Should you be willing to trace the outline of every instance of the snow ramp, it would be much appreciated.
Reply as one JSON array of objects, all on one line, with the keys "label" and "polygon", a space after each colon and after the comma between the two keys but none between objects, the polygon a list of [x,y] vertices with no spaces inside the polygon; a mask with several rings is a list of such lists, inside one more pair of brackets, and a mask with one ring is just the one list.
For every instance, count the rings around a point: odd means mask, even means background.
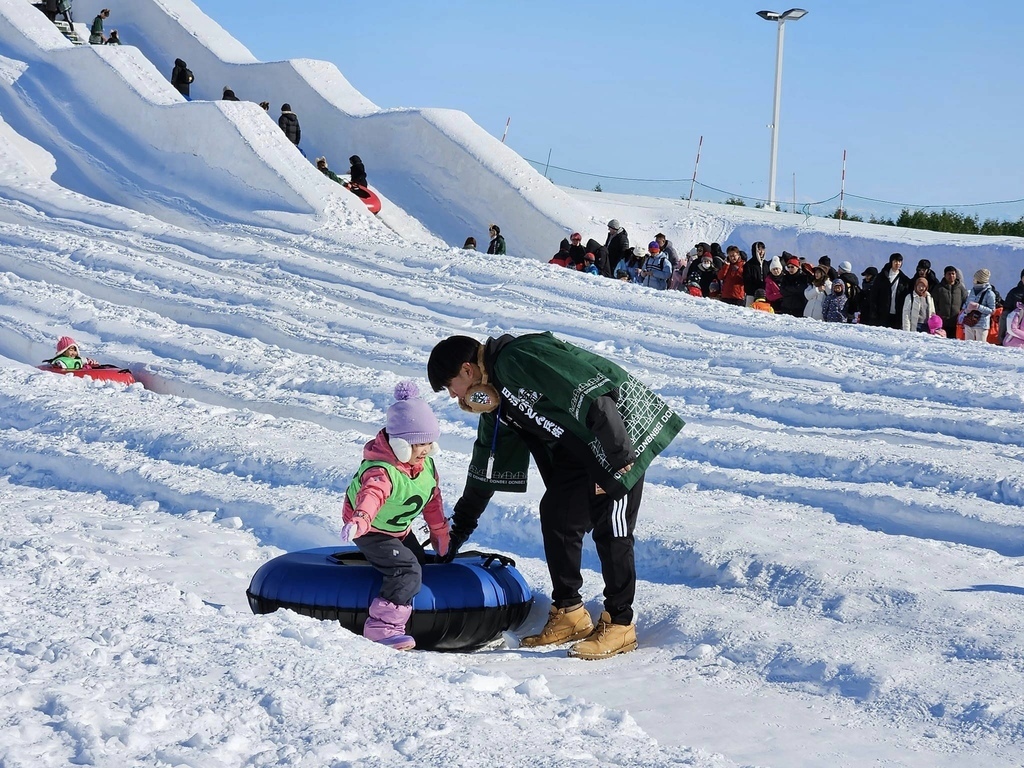
[{"label": "snow ramp", "polygon": [[219,100],[226,85],[257,109],[259,101],[270,101],[272,120],[278,118],[281,104],[288,103],[299,117],[302,133],[301,146],[310,160],[323,154],[337,173],[347,172],[349,155],[358,154],[365,163],[371,186],[446,242],[459,247],[468,235],[485,240],[489,223],[499,223],[512,254],[548,260],[562,237],[595,221],[587,208],[550,183],[521,157],[475,124],[464,112],[441,109],[381,109],[355,90],[332,63],[302,59],[263,64],[190,0],[106,0],[122,39],[137,46],[167,81],[176,58],[185,60],[195,77],[191,93],[193,99]]},{"label": "snow ramp", "polygon": [[[164,221],[194,227],[199,220],[212,219],[301,230],[308,215],[331,209],[367,216],[364,205],[317,172],[286,139],[276,124],[256,103],[187,102],[139,50],[131,46],[74,46],[27,0],[0,0],[0,113],[9,129],[24,139],[20,150],[6,153],[20,175],[34,168],[38,179],[48,179],[66,189],[98,200],[152,215]],[[42,195],[34,195],[30,187],[8,183],[4,194],[45,210],[54,206]],[[26,152],[34,158],[25,163]]]}]

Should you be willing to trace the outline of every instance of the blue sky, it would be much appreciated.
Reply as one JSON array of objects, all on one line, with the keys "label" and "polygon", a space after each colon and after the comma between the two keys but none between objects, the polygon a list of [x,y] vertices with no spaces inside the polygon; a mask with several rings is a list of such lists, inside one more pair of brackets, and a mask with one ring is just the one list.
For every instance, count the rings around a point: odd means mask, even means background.
[{"label": "blue sky", "polygon": [[[497,3],[485,1],[343,3],[199,0],[198,5],[264,61],[303,57],[333,61],[357,89],[381,107],[447,107],[467,112],[482,128],[499,137],[511,116],[507,143],[525,158],[559,167],[612,177],[690,179],[700,136],[704,138],[698,177],[697,198],[720,201],[731,195],[762,199],[767,193],[777,26],[755,15],[763,8],[782,12],[791,6],[734,0],[713,3],[660,0],[639,0],[630,7],[607,0]],[[793,200],[794,175],[798,203],[823,200],[839,193],[843,150],[847,150],[846,193],[924,208],[1024,198],[1020,72],[1024,72],[1024,3],[996,0],[973,3],[805,0],[806,18],[787,24],[776,194],[782,204]],[[590,189],[599,181],[604,190],[687,196],[690,183],[662,184],[617,181],[550,170],[554,181]],[[999,219],[1024,215],[1024,204],[962,209]],[[890,213],[894,207],[852,198],[846,205],[852,211]]]}]

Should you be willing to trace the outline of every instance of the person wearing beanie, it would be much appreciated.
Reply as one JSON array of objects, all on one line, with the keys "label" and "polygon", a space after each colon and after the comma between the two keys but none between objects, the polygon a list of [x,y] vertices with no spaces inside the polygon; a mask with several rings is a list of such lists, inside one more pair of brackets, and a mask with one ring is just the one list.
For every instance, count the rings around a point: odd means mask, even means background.
[{"label": "person wearing beanie", "polygon": [[780,277],[778,281],[781,297],[777,306],[773,303],[778,314],[784,314],[796,317],[803,317],[807,302],[805,291],[811,283],[811,276],[801,268],[801,263],[798,257],[784,252],[783,256],[784,272]]},{"label": "person wearing beanie", "polygon": [[293,112],[290,103],[284,103],[281,107],[281,114],[278,121],[279,126],[286,136],[297,148],[300,143],[301,137],[301,129],[297,115]]},{"label": "person wearing beanie", "polygon": [[501,235],[500,228],[497,224],[491,224],[489,228],[489,234],[491,238],[486,253],[492,255],[506,255],[506,243],[505,238]]},{"label": "person wearing beanie", "polygon": [[648,287],[660,290],[666,290],[672,275],[673,266],[667,255],[662,254],[659,242],[655,240],[650,242],[639,273],[641,282]]},{"label": "person wearing beanie", "polygon": [[1006,295],[1004,301],[1004,311],[1001,316],[999,322],[999,337],[1001,341],[1004,340],[1007,334],[1007,326],[1009,314],[1013,312],[1019,303],[1024,302],[1024,270],[1021,271],[1019,283],[1009,290]]},{"label": "person wearing beanie", "polygon": [[774,310],[770,303],[767,301],[765,289],[757,289],[753,297],[753,300],[750,306],[752,309],[772,314],[775,314]]},{"label": "person wearing beanie", "polygon": [[607,250],[609,266],[618,264],[623,258],[628,256],[630,249],[628,233],[625,228],[622,227],[617,219],[611,219],[608,224],[608,235],[604,246]]},{"label": "person wearing beanie", "polygon": [[602,275],[596,264],[596,258],[594,253],[588,252],[584,256],[584,267],[581,271],[587,274],[598,275]]},{"label": "person wearing beanie", "polygon": [[318,170],[331,180],[339,184],[345,185],[347,186],[343,179],[331,170],[329,169],[326,157],[322,156],[316,159],[316,166]]},{"label": "person wearing beanie", "polygon": [[365,188],[369,186],[368,185],[366,170],[363,162],[358,155],[353,155],[349,157],[350,167],[350,184],[361,186]]},{"label": "person wearing beanie", "polygon": [[989,281],[991,274],[988,269],[982,268],[974,273],[974,284],[961,311],[959,320],[963,325],[964,339],[970,341],[987,341],[991,318],[995,310],[995,293]]},{"label": "person wearing beanie", "polygon": [[[568,652],[572,658],[602,659],[634,650],[637,645],[633,606],[636,584],[633,538],[642,496],[645,474],[652,460],[669,445],[684,424],[666,403],[637,379],[610,360],[555,338],[550,332],[516,336],[506,335],[481,342],[468,336],[451,336],[438,343],[430,353],[426,372],[432,388],[457,399],[462,409],[480,416],[464,493],[454,507],[449,556],[468,540],[495,491],[526,492],[531,455],[546,488],[538,506],[544,551],[552,586],[552,602],[547,623],[538,633],[521,639],[523,646],[538,647],[577,641]],[[604,579],[604,609],[595,628],[582,599],[582,554],[585,534],[591,531]]]},{"label": "person wearing beanie", "polygon": [[79,370],[98,366],[97,362],[90,358],[81,358],[77,342],[71,336],[61,336],[58,341],[56,347],[56,355],[52,358],[43,361],[56,368],[67,370]]},{"label": "person wearing beanie", "polygon": [[779,286],[784,270],[781,260],[779,256],[774,256],[769,264],[768,272],[765,276],[765,298],[772,308],[774,313],[779,313],[781,306],[782,293]]},{"label": "person wearing beanie", "polygon": [[341,541],[354,543],[369,563],[381,573],[383,580],[379,594],[371,602],[362,635],[369,639],[400,650],[415,648],[415,640],[405,632],[412,611],[412,600],[422,587],[422,566],[427,557],[410,525],[421,513],[428,525],[430,542],[437,558],[444,558],[449,551],[450,529],[444,513],[438,477],[433,457],[438,452],[439,424],[429,405],[419,397],[418,389],[412,381],[402,381],[394,388],[395,403],[387,409],[385,427],[363,447],[363,459],[348,487],[343,507]]},{"label": "person wearing beanie", "polygon": [[171,85],[187,100],[191,100],[190,93],[190,87],[194,80],[194,76],[184,60],[176,57],[171,75]]},{"label": "person wearing beanie", "polygon": [[231,101],[240,101],[231,88],[225,85],[222,91],[222,100]]}]

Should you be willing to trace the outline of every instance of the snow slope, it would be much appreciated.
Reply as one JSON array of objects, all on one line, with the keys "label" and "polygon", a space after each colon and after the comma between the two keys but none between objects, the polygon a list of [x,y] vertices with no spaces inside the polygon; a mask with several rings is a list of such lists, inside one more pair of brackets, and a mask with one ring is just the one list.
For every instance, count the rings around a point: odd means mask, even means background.
[{"label": "snow slope", "polygon": [[[777,317],[573,273],[517,256],[483,258],[430,239],[463,203],[445,200],[445,179],[430,188],[438,209],[391,229],[350,204],[347,193],[322,209],[285,210],[314,187],[298,169],[259,217],[238,203],[247,191],[214,165],[194,165],[198,189],[211,190],[204,211],[188,197],[176,203],[134,169],[160,157],[174,123],[153,122],[153,145],[124,141],[103,191],[65,168],[88,154],[55,149],[56,107],[43,122],[7,118],[28,85],[5,85],[0,140],[0,534],[0,766],[221,766],[562,765],[997,768],[1024,765],[1023,479],[1024,359],[1018,351],[909,334]],[[380,428],[396,382],[411,377],[426,391],[425,362],[434,342],[454,332],[483,336],[546,330],[620,362],[655,388],[687,420],[686,428],[650,471],[637,538],[639,651],[598,664],[569,660],[562,650],[493,649],[473,654],[391,653],[333,625],[290,614],[251,616],[244,591],[258,566],[283,551],[337,543],[342,497],[365,442]],[[683,248],[698,239],[764,238],[771,254],[795,244],[850,242],[856,266],[878,263],[874,249],[916,248],[970,271],[972,247],[1007,273],[1017,246],[920,232],[900,243],[886,227],[833,236],[834,225],[717,206],[581,193],[559,193],[548,221],[602,222],[616,215],[642,240],[661,228]],[[162,90],[162,71],[129,54],[30,46],[11,31],[0,32],[5,82],[20,83],[34,68],[119,73],[132,61],[144,86],[111,88],[102,126],[125,126],[147,105],[138,93]],[[549,587],[536,512],[542,484],[534,473],[527,495],[497,495],[471,543],[513,555],[538,598],[524,632],[542,625]],[[143,383],[127,388],[44,373],[34,368],[66,332],[92,357],[132,368]],[[428,394],[442,424],[440,471],[448,509],[461,493],[475,422],[443,396]],[[262,68],[187,2],[137,5],[160,8],[239,66]],[[602,587],[592,547],[585,552],[587,605],[598,612]],[[266,157],[233,146],[240,179],[269,166]],[[35,10],[3,4],[18,30],[33,22]],[[79,87],[66,97],[76,114],[92,105]],[[434,152],[430,136],[394,152]],[[505,150],[483,150],[487,165],[502,166]],[[112,193],[135,185],[137,205]],[[169,110],[222,106],[176,103]]]}]

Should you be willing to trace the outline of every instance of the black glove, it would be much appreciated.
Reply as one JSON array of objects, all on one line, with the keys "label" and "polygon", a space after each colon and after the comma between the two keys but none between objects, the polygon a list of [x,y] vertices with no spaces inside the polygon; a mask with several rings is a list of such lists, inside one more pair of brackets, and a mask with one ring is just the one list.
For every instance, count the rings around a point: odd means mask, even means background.
[{"label": "black glove", "polygon": [[453,561],[462,545],[467,541],[471,533],[456,526],[451,529],[449,537],[449,544],[447,552],[444,555],[437,558],[440,563],[449,563]]}]

